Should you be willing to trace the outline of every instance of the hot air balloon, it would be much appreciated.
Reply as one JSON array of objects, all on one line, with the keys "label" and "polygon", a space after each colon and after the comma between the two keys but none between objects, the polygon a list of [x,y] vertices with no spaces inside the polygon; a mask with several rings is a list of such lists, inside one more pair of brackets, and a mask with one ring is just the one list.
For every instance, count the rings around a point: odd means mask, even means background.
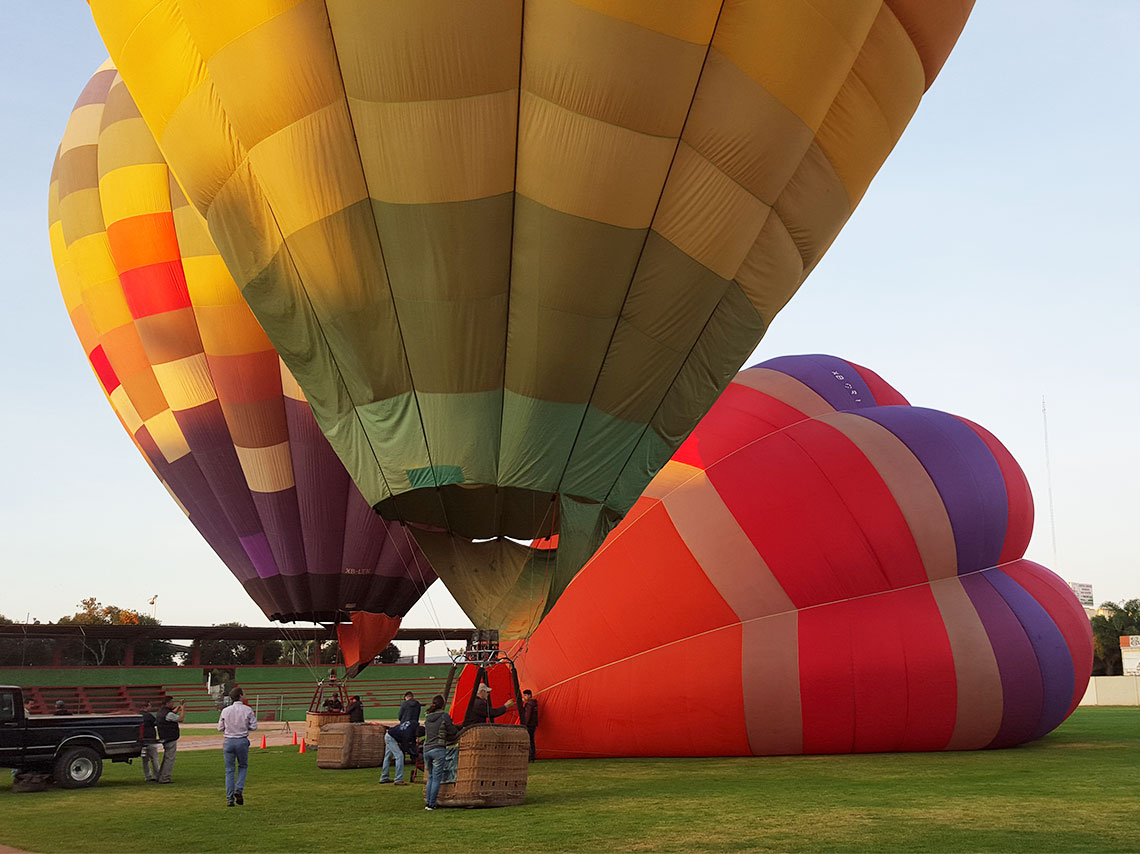
[{"label": "hot air balloon", "polygon": [[383,629],[385,647],[403,616],[436,577],[426,559],[402,529],[379,518],[364,499],[317,426],[305,398],[244,302],[197,213],[187,204],[114,67],[108,62],[89,80],[70,117],[53,169],[50,190],[50,240],[66,308],[94,371],[125,429],[181,508],[267,616],[276,620],[339,620],[359,611],[358,620]]},{"label": "hot air balloon", "polygon": [[[145,119],[262,326],[307,395],[322,429],[365,496],[384,517],[410,524],[441,577],[476,625],[519,637],[529,632],[724,388],[849,217],[951,50],[972,5],[892,0],[756,0],[752,2],[629,0],[441,0],[277,2],[249,5],[91,0],[94,19]],[[515,541],[555,535],[561,545],[552,560]]]},{"label": "hot air balloon", "polygon": [[[539,756],[748,755],[968,749],[1017,745],[1049,733],[1071,713],[1083,695],[1092,669],[1090,624],[1069,586],[1047,569],[1022,557],[1032,529],[1033,503],[1024,475],[1006,449],[983,427],[940,411],[908,406],[898,393],[868,369],[831,356],[780,357],[740,373],[517,654],[518,677],[537,694],[541,710]],[[457,706],[462,709],[475,675],[471,667],[461,675]],[[506,697],[511,686],[504,668],[493,669],[490,683]]]}]

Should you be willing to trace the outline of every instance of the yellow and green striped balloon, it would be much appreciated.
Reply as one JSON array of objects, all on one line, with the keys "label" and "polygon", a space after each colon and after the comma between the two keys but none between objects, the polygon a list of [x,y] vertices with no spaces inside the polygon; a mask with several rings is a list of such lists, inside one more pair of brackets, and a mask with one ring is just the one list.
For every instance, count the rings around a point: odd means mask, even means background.
[{"label": "yellow and green striped balloon", "polygon": [[[411,524],[434,565],[476,624],[526,635],[714,401],[837,234],[903,130],[961,31],[973,2],[933,3],[922,0],[357,0],[91,0],[92,11],[110,53],[190,201],[201,213],[245,299],[304,390],[320,425],[369,502],[385,517]],[[515,542],[560,533],[557,558],[539,558]]]}]

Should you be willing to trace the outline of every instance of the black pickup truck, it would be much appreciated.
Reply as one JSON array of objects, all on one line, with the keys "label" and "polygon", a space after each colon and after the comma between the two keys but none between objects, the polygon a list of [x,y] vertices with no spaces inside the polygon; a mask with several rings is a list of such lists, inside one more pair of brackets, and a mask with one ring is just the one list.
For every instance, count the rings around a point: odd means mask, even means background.
[{"label": "black pickup truck", "polygon": [[19,770],[51,773],[57,785],[67,788],[80,788],[93,785],[101,776],[105,758],[117,762],[127,762],[140,755],[142,715],[25,715],[21,689],[13,686],[0,686],[0,766]]}]

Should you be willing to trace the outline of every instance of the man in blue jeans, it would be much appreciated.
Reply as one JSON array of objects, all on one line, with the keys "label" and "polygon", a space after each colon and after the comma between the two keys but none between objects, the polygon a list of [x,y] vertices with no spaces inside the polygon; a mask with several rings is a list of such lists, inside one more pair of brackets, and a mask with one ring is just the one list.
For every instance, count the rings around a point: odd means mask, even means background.
[{"label": "man in blue jeans", "polygon": [[395,785],[400,786],[407,785],[404,781],[404,759],[405,747],[401,735],[407,730],[408,724],[402,723],[395,727],[389,728],[385,733],[384,739],[385,743],[385,751],[382,764],[381,776],[379,782],[383,784],[392,782],[389,777],[389,770],[390,760],[395,762]]},{"label": "man in blue jeans", "polygon": [[434,810],[444,771],[447,744],[455,742],[458,738],[459,731],[450,717],[443,709],[445,702],[442,695],[436,695],[433,699],[425,721],[426,732],[424,745],[425,767],[428,777],[425,795],[426,804],[425,809]]},{"label": "man in blue jeans", "polygon": [[240,687],[236,687],[229,693],[233,703],[222,711],[217,729],[225,734],[223,752],[224,757],[227,806],[244,805],[243,791],[248,768],[249,732],[258,728],[255,713],[243,702],[244,692]]}]

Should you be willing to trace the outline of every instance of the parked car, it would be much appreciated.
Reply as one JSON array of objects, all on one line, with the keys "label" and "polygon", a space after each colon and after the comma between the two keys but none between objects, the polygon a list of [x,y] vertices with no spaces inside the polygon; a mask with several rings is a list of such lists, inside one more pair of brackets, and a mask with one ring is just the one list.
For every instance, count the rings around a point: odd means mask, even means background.
[{"label": "parked car", "polygon": [[58,785],[65,788],[82,788],[95,784],[101,776],[104,761],[127,762],[140,755],[142,715],[91,715],[79,714],[57,715],[25,715],[22,690],[13,686],[0,686],[0,766],[30,772],[50,773]]}]

